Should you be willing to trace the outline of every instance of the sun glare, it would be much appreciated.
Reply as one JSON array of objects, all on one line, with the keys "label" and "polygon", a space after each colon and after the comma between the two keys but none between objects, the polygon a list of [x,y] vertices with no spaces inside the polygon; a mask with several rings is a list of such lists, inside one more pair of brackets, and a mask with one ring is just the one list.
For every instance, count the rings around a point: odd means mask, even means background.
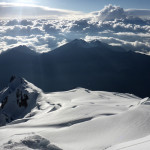
[{"label": "sun glare", "polygon": [[15,3],[19,3],[23,5],[24,4],[36,4],[36,1],[34,0],[15,0]]}]

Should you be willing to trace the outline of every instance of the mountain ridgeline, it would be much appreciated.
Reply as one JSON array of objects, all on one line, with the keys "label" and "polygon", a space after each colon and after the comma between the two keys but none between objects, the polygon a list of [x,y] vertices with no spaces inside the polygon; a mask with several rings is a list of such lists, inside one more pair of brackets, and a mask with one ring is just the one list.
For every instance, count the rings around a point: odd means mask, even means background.
[{"label": "mountain ridgeline", "polygon": [[0,110],[0,126],[2,126],[13,121],[17,119],[22,118],[26,115],[35,107],[36,107],[37,99],[38,96],[41,92],[42,91],[33,85],[34,84],[29,83],[24,79],[20,77],[18,77],[12,76],[8,85],[8,87],[0,92],[0,103],[1,101]]},{"label": "mountain ridgeline", "polygon": [[75,40],[58,48],[52,51],[45,53],[40,54],[35,52],[31,50],[25,46],[21,46],[8,50],[0,55],[0,67],[1,71],[0,78],[0,89],[6,87],[9,79],[11,75],[15,75],[23,77],[34,84],[42,89],[43,91],[48,92],[60,91],[69,90],[77,87],[81,87],[86,88],[92,90],[98,90],[118,92],[131,93],[136,95],[142,97],[150,96],[150,92],[149,88],[150,84],[150,56],[133,52],[134,51],[127,51],[120,47],[111,46],[101,42],[97,41],[93,41],[89,43],[82,40]]}]

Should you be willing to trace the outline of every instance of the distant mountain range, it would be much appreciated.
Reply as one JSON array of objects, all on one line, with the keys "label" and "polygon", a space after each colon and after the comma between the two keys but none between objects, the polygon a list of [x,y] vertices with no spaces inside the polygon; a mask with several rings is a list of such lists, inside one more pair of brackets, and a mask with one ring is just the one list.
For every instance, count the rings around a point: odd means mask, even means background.
[{"label": "distant mountain range", "polygon": [[127,93],[131,93],[136,95],[142,97],[150,96],[149,86],[150,84],[150,58],[149,56],[133,52],[134,51],[127,51],[120,47],[111,46],[104,43],[97,41],[87,42],[77,39],[52,51],[45,53],[40,54],[35,52],[31,50],[25,46],[21,46],[8,50],[0,55],[0,89],[6,87],[9,79],[11,75],[15,75],[20,76],[25,78],[39,87],[46,92],[61,91],[67,90],[79,87],[87,88],[91,90],[99,90],[119,92]]}]

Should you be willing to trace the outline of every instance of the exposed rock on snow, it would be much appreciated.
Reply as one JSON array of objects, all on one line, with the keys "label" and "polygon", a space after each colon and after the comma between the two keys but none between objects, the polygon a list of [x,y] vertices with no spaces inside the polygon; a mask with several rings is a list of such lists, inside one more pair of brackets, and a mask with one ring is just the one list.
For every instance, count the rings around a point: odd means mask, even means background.
[{"label": "exposed rock on snow", "polygon": [[40,136],[36,135],[33,136],[25,137],[25,138],[17,142],[16,142],[12,140],[11,140],[4,144],[3,150],[13,149],[18,150],[30,150],[34,149],[39,150],[62,150],[54,145],[50,144],[50,142],[46,139]]}]

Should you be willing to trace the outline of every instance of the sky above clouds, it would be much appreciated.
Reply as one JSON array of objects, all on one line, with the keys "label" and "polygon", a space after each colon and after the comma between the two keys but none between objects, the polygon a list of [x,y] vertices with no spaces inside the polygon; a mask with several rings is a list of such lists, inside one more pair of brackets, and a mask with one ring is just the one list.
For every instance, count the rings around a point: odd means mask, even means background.
[{"label": "sky above clouds", "polygon": [[29,17],[33,16],[31,17],[47,16],[52,18],[61,17],[72,17],[70,18],[77,17],[87,17],[90,13],[98,11],[102,9],[106,6],[110,4],[118,6],[126,10],[131,9],[129,10],[134,10],[134,14],[134,15],[139,14],[139,10],[141,14],[150,16],[150,1],[148,0],[125,0],[127,1],[119,0],[70,0],[0,0],[0,18],[10,18],[14,17],[18,18]]},{"label": "sky above clouds", "polygon": [[129,8],[140,9],[150,9],[150,1],[148,0],[114,0],[0,0],[0,2],[17,3],[31,4],[43,6],[47,6],[51,8],[65,9],[77,11],[88,12],[94,11],[102,9],[105,5],[111,4],[113,5],[117,5],[124,8],[125,9]]},{"label": "sky above clouds", "polygon": [[36,51],[41,52],[49,51],[54,49],[72,40],[81,38],[87,41],[94,40],[96,39],[109,44],[117,46],[122,46],[129,50],[144,51],[150,51],[150,8],[149,1],[143,0],[142,2],[137,0],[130,1],[116,0],[59,0],[0,0],[0,52],[19,45],[25,45]]}]

